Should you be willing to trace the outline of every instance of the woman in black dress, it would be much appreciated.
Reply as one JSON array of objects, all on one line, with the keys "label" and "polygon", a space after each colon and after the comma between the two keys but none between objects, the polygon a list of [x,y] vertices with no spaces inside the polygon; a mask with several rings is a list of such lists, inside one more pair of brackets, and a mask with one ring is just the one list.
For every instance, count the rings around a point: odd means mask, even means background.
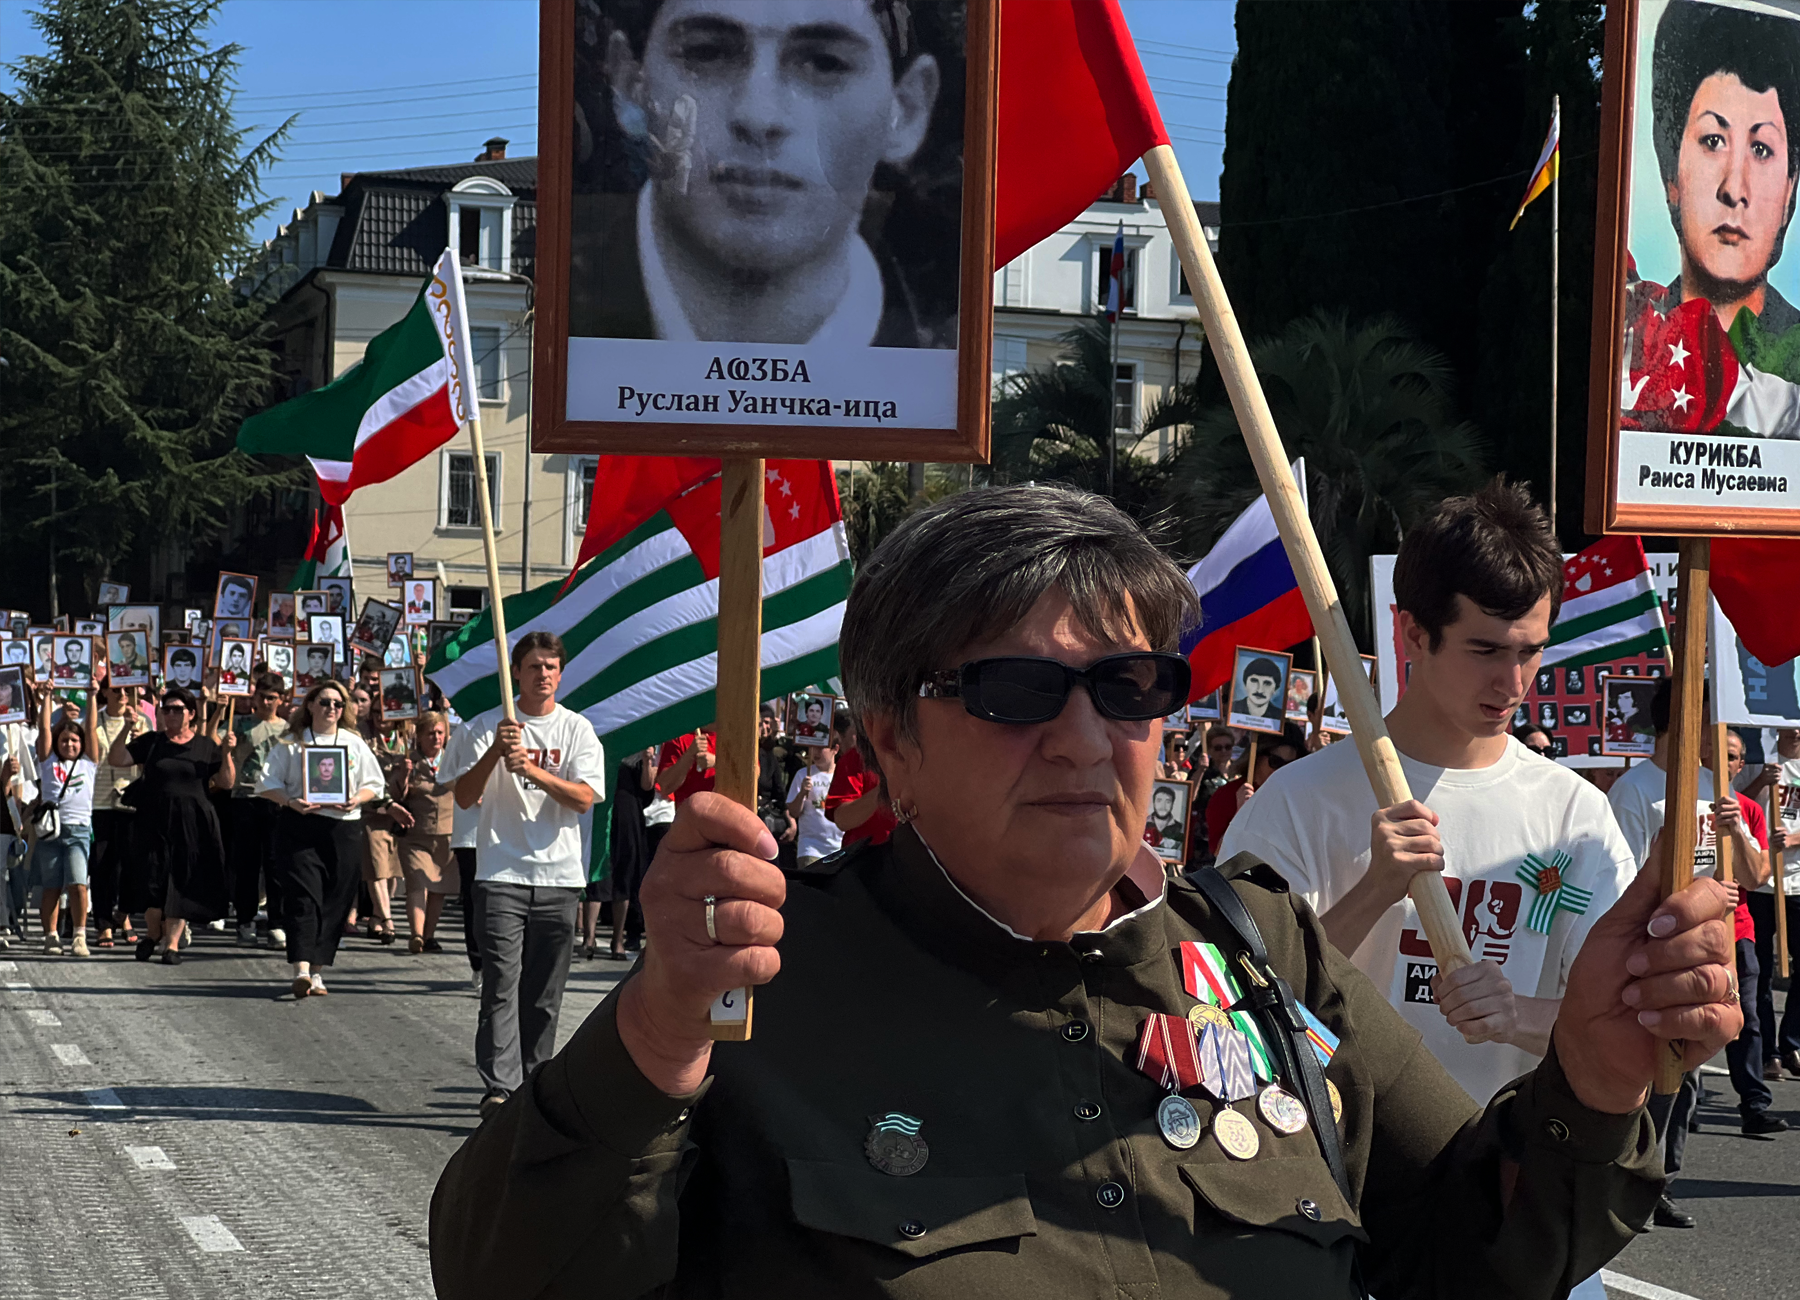
[{"label": "woman in black dress", "polygon": [[216,738],[200,735],[198,703],[188,690],[177,686],[164,691],[159,708],[161,730],[130,739],[122,732],[107,758],[112,767],[140,766],[145,787],[136,818],[137,848],[149,885],[145,935],[133,953],[138,961],[148,961],[160,939],[164,941],[163,964],[180,963],[180,941],[186,921],[206,922],[225,915],[229,895],[223,845],[217,816],[208,796],[208,784],[223,781],[227,790],[234,774],[221,769],[229,757]]}]

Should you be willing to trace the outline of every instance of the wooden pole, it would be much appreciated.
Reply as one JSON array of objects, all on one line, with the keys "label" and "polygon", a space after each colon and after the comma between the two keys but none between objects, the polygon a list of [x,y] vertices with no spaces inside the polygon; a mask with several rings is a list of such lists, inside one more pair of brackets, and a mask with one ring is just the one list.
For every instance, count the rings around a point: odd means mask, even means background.
[{"label": "wooden pole", "polygon": [[[1730,767],[1728,753],[1728,727],[1723,721],[1715,721],[1713,725],[1714,758],[1711,766],[1715,804],[1731,792]],[[1715,826],[1715,847],[1716,855],[1715,878],[1728,885],[1733,879],[1733,866],[1734,836],[1717,831]]]},{"label": "wooden pole", "polygon": [[[1550,436],[1549,515],[1552,534],[1556,532],[1558,479],[1558,406],[1559,316],[1560,143],[1559,139],[1556,165],[1552,173],[1551,191],[1552,196],[1550,364]],[[1553,122],[1560,133],[1560,95],[1553,95]]]},{"label": "wooden pole", "polygon": [[[1390,807],[1413,797],[1346,620],[1345,612],[1308,517],[1238,323],[1204,237],[1190,195],[1171,147],[1159,144],[1142,158],[1177,250],[1257,473],[1325,654],[1339,682],[1340,697],[1379,807]],[[1441,971],[1447,973],[1473,962],[1441,873],[1428,871],[1414,874],[1410,891],[1420,922]]]},{"label": "wooden pole", "polygon": [[1254,790],[1255,782],[1255,770],[1258,754],[1258,733],[1250,732],[1244,779],[1245,784]]},{"label": "wooden pole", "polygon": [[1316,698],[1310,711],[1311,739],[1314,743],[1321,733],[1329,671],[1324,660],[1319,638],[1315,635],[1312,639],[1312,649],[1315,672],[1315,684]]},{"label": "wooden pole", "polygon": [[[755,811],[759,733],[760,656],[765,463],[761,458],[730,457],[722,461],[720,566],[716,706],[717,763],[714,791]],[[711,1010],[711,1037],[717,1041],[742,1041],[750,1039],[754,996],[748,987],[723,993]]]},{"label": "wooden pole", "polygon": [[475,485],[482,528],[489,594],[503,713],[508,722],[516,721],[508,641],[500,580],[499,565],[479,416],[471,415],[468,424],[474,465]]},{"label": "wooden pole", "polygon": [[[1772,885],[1776,919],[1776,951],[1778,970],[1782,978],[1790,978],[1787,908],[1785,904],[1784,867],[1785,851],[1771,848]],[[1780,783],[1778,779],[1770,788],[1768,803],[1768,825],[1771,831],[1782,824],[1780,820],[1781,812]]]},{"label": "wooden pole", "polygon": [[[1705,676],[1706,617],[1710,564],[1710,544],[1708,538],[1683,538],[1680,543],[1677,596],[1678,609],[1672,649],[1673,675],[1670,740],[1667,759],[1665,818],[1660,853],[1663,873],[1662,892],[1665,898],[1692,884],[1694,853],[1698,840],[1697,799],[1699,756]],[[1674,1093],[1682,1082],[1684,1045],[1677,1039],[1660,1058],[1653,1090],[1660,1094]]]}]

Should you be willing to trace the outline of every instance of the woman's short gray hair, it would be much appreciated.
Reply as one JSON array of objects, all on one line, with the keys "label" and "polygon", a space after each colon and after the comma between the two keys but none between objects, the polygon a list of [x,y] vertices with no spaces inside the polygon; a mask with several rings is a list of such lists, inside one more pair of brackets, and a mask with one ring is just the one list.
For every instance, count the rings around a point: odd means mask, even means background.
[{"label": "woman's short gray hair", "polygon": [[1199,619],[1198,598],[1183,572],[1132,519],[1106,499],[1078,489],[1041,485],[987,487],[960,493],[906,519],[884,540],[856,575],[840,634],[840,665],[850,705],[859,719],[873,710],[892,715],[902,737],[913,739],[917,692],[929,673],[956,666],[963,648],[1015,626],[1046,591],[1057,586],[1068,596],[1083,627],[1094,635],[1124,641],[1140,632],[1155,650],[1176,650],[1181,633]]}]

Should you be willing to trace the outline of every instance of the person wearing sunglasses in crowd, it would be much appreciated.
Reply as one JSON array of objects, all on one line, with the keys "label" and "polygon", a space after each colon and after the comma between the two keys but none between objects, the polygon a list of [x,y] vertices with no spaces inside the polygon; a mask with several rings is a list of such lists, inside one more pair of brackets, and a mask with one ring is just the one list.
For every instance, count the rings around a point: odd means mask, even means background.
[{"label": "person wearing sunglasses in crowd", "polygon": [[[1636,878],[1638,864],[1599,790],[1568,768],[1541,759],[1509,734],[1516,711],[1534,682],[1564,588],[1563,558],[1547,517],[1522,487],[1497,480],[1470,496],[1451,499],[1405,534],[1393,578],[1402,654],[1411,663],[1409,686],[1386,720],[1414,798],[1380,809],[1355,747],[1331,747],[1275,775],[1238,816],[1220,849],[1221,860],[1245,851],[1274,866],[1320,915],[1327,934],[1424,1036],[1425,1045],[1476,1100],[1488,1100],[1544,1058],[1577,956],[1598,922]],[[1475,962],[1441,976],[1407,895],[1412,877],[1428,870],[1447,874]]]},{"label": "person wearing sunglasses in crowd", "polygon": [[[1419,1033],[1332,945],[1315,915],[1260,863],[1169,879],[1142,839],[1164,719],[1186,701],[1192,675],[1176,648],[1199,614],[1186,576],[1121,510],[1095,495],[1042,484],[969,490],[907,517],[859,568],[843,617],[839,660],[867,762],[879,770],[899,824],[887,842],[839,853],[828,869],[791,881],[774,865],[776,842],[753,811],[704,791],[686,800],[646,876],[644,959],[549,1062],[454,1153],[432,1199],[429,1241],[441,1300],[524,1293],[545,1300],[586,1295],[601,1275],[618,1291],[790,1295],[1246,1295],[1428,1297],[1549,1297],[1622,1250],[1648,1215],[1660,1182],[1645,1103],[1658,1060],[1681,1038],[1684,1060],[1704,1061],[1738,1031],[1721,885],[1703,879],[1665,901],[1649,875],[1594,928],[1569,982],[1551,1052],[1483,1110],[1419,1044]],[[1231,1023],[1206,1027],[1241,1066],[1197,1061],[1183,944],[1234,968],[1281,1087],[1268,1095]],[[717,999],[749,984],[757,987],[752,1037],[714,1052],[708,1020]],[[1330,1067],[1343,1125],[1333,1108],[1290,988],[1339,1042]],[[1278,772],[1248,808],[1314,761]]]},{"label": "person wearing sunglasses in crowd", "polygon": [[143,770],[144,792],[138,803],[136,850],[142,860],[147,883],[146,932],[135,947],[135,960],[148,961],[161,942],[163,964],[179,965],[182,934],[188,922],[203,924],[224,916],[229,902],[227,865],[219,821],[208,788],[229,789],[233,778],[220,736],[202,735],[199,702],[186,687],[170,686],[158,701],[161,730],[130,738],[123,728],[109,749],[108,762],[114,769],[136,765]]},{"label": "person wearing sunglasses in crowd", "polygon": [[1514,730],[1514,738],[1522,745],[1540,757],[1548,759],[1553,757],[1553,743],[1551,733],[1545,728],[1536,723],[1528,723]]},{"label": "person wearing sunglasses in crowd", "polygon": [[1258,736],[1255,771],[1246,773],[1242,768],[1249,756],[1248,749],[1230,779],[1212,793],[1205,804],[1206,839],[1209,845],[1223,845],[1229,827],[1239,812],[1262,785],[1277,771],[1300,758],[1306,751],[1304,732],[1297,724],[1287,723],[1279,736]]},{"label": "person wearing sunglasses in crowd", "polygon": [[[387,797],[387,781],[369,745],[344,721],[349,693],[342,683],[332,678],[311,687],[292,714],[283,743],[271,749],[257,793],[279,806],[273,858],[283,876],[281,887],[287,958],[292,967],[291,990],[296,1000],[328,994],[322,972],[333,963],[362,875],[362,806]],[[307,801],[304,780],[306,746],[336,746],[346,750],[345,803],[330,805]]]}]

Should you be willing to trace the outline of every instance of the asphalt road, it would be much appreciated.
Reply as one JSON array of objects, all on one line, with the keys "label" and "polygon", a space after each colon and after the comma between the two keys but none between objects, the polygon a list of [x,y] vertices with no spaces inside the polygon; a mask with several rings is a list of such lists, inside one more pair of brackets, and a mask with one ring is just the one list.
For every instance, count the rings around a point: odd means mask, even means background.
[{"label": "asphalt road", "polygon": [[[472,1053],[476,1007],[454,911],[445,912],[445,954],[408,956],[403,942],[385,949],[360,938],[348,941],[328,979],[330,996],[294,1001],[281,954],[245,948],[206,932],[179,967],[135,963],[124,948],[83,960],[14,949],[0,956],[0,1296],[8,1300],[70,1300],[75,1297],[168,1297],[174,1300],[321,1300],[431,1297],[426,1230],[428,1200],[441,1168],[475,1123],[480,1090]],[[576,957],[560,1029],[565,1038],[623,974],[624,965]]]},{"label": "asphalt road", "polygon": [[[205,932],[181,967],[136,964],[124,949],[82,960],[14,949],[0,956],[0,1300],[56,1300],[94,1296],[196,1300],[320,1300],[431,1297],[426,1235],[427,1201],[443,1164],[474,1125],[480,1090],[471,1059],[475,1010],[454,910],[445,912],[446,954],[417,956],[351,939],[329,977],[330,997],[294,1002],[281,956]],[[1656,1230],[1635,1241],[1609,1268],[1607,1294],[1653,1300],[1800,1297],[1794,1226],[1800,1223],[1800,1131],[1768,1141],[1740,1136],[1730,1084],[1716,1074],[1675,1195],[1701,1222],[1694,1231]],[[575,961],[560,1031],[565,1038],[623,974],[622,964]],[[1775,1083],[1777,1109],[1800,1128],[1800,1082]]]}]

